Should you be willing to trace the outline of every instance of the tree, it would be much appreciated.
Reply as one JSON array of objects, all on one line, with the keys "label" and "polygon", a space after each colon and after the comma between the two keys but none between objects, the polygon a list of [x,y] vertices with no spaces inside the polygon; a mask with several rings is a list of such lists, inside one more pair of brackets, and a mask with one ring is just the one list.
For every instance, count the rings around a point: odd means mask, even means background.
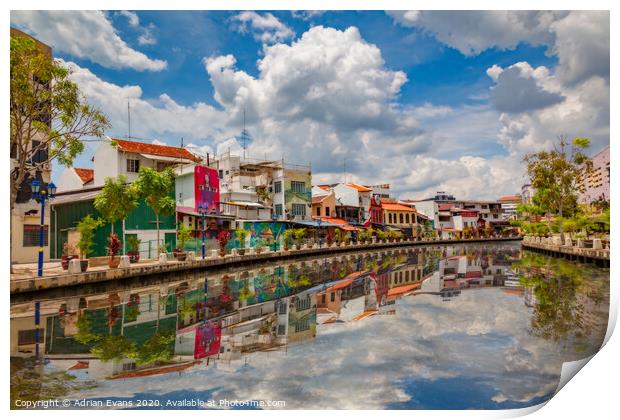
[{"label": "tree", "polygon": [[126,183],[126,177],[121,174],[115,179],[110,177],[106,177],[104,186],[100,193],[95,197],[94,206],[101,215],[103,219],[110,223],[111,227],[111,235],[114,234],[114,222],[125,219],[129,214],[137,205],[136,190]]},{"label": "tree", "polygon": [[155,213],[157,234],[157,243],[159,248],[160,240],[160,232],[159,215],[169,215],[174,214],[176,207],[175,199],[169,196],[174,191],[175,181],[175,177],[174,172],[171,168],[167,168],[160,172],[148,167],[141,167],[139,171],[138,178],[135,182],[134,186],[140,197],[144,199],[149,206]]},{"label": "tree", "polygon": [[10,43],[10,136],[11,156],[16,160],[11,170],[10,203],[13,210],[18,192],[25,180],[45,170],[53,160],[65,166],[71,166],[75,157],[84,150],[82,139],[86,137],[101,137],[110,125],[106,116],[88,104],[75,83],[69,80],[70,71],[42,51],[29,36],[11,36]]},{"label": "tree", "polygon": [[584,171],[590,171],[592,167],[592,162],[583,151],[589,147],[590,143],[587,138],[576,138],[570,143],[566,141],[565,137],[560,136],[558,144],[550,151],[542,151],[525,155],[524,161],[527,165],[527,169],[532,185],[537,191],[533,198],[534,204],[547,214],[556,214],[562,217],[570,217],[577,209],[577,202],[578,182]]}]

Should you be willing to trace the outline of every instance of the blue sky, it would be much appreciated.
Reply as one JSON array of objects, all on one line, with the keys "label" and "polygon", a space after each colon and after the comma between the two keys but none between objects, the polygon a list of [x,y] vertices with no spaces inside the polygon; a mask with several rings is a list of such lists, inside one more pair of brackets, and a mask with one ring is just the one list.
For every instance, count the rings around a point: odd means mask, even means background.
[{"label": "blue sky", "polygon": [[[92,104],[104,110],[113,124],[107,135],[123,137],[127,134],[126,111],[128,100],[132,107],[132,135],[136,138],[179,146],[181,137],[198,153],[216,153],[239,147],[234,137],[240,132],[243,110],[247,113],[248,127],[254,139],[249,154],[312,163],[315,182],[340,182],[342,161],[347,159],[348,177],[362,183],[389,182],[397,196],[416,199],[444,189],[460,197],[487,198],[518,192],[524,180],[521,155],[550,145],[559,134],[590,137],[593,154],[609,143],[609,14],[605,12],[436,12],[330,11],[325,12],[257,11],[81,11],[19,11],[11,13],[11,24],[52,45],[54,55],[74,70],[73,77]],[[76,161],[76,166],[88,166],[97,143],[90,143],[86,153]],[[574,21],[594,23],[574,30]],[[63,168],[54,168],[55,178]]]}]

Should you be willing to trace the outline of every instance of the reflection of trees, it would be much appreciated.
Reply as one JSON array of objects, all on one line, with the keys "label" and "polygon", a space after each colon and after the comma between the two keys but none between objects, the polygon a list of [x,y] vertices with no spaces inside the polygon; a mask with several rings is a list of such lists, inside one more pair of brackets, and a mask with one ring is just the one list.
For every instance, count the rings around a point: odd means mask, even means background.
[{"label": "reflection of trees", "polygon": [[[584,298],[590,299],[596,304],[602,303],[605,298],[604,289],[599,285],[604,285],[604,282],[598,282],[599,287],[591,288],[584,278],[584,267],[564,260],[526,252],[520,262],[513,264],[513,267],[519,269],[521,275],[520,280],[525,287],[531,287],[535,298],[532,326],[534,333],[546,339],[560,340],[572,336],[579,341],[586,338],[591,332],[583,322]],[[576,350],[584,345],[576,343]]]},{"label": "reflection of trees", "polygon": [[10,387],[11,409],[23,408],[15,405],[16,400],[27,401],[37,401],[50,400],[60,398],[74,391],[90,389],[96,386],[94,382],[90,381],[84,382],[75,382],[76,377],[63,371],[44,373],[43,366],[37,363],[34,358],[23,358],[18,357],[10,359],[10,365],[11,371],[10,378],[11,382]]}]

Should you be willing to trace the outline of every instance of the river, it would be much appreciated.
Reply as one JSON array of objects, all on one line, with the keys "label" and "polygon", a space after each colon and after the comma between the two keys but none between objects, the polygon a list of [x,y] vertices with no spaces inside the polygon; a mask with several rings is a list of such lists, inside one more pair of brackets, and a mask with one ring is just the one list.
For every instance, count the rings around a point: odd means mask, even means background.
[{"label": "river", "polygon": [[[556,390],[563,362],[585,358],[599,350],[606,332],[609,304],[609,270],[522,251],[519,242],[416,247],[349,254],[192,275],[175,282],[139,280],[120,285],[93,285],[68,291],[60,298],[57,292],[41,292],[24,301],[15,298],[11,307],[11,400],[13,408],[41,408],[42,399],[59,408],[166,408],[411,409],[495,409],[528,407],[548,400]],[[34,302],[41,304],[40,361],[35,360]]]}]

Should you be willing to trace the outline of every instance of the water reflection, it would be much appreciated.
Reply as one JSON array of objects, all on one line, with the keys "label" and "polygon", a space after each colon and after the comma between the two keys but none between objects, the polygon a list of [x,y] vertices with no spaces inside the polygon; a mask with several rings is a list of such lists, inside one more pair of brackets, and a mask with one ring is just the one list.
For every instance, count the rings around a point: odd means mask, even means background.
[{"label": "water reflection", "polygon": [[[68,384],[61,393],[93,400],[112,397],[128,400],[144,398],[162,400],[190,395],[200,399],[285,400],[288,408],[506,408],[533,405],[550,397],[558,383],[561,363],[590,355],[600,347],[606,329],[609,300],[609,271],[521,252],[518,244],[415,248],[338,256],[237,272],[227,272],[168,283],[41,302],[43,332],[40,345],[44,351],[44,364],[36,365],[22,361],[34,352],[33,303],[12,306],[11,333],[12,377],[38,370],[43,389],[50,380],[45,375],[61,375]],[[31,390],[20,394],[33,398],[45,395]]]}]

